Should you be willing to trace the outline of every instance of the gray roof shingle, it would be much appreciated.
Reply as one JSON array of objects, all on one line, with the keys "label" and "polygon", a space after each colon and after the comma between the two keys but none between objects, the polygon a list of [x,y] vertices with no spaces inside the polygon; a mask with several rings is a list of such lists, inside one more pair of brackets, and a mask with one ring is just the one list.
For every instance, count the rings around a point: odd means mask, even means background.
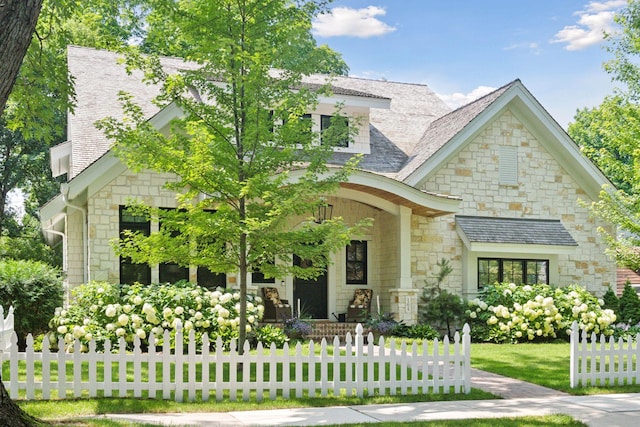
[{"label": "gray roof shingle", "polygon": [[[96,121],[110,116],[117,118],[122,117],[122,107],[117,98],[120,90],[130,93],[148,118],[152,116],[161,109],[151,101],[159,92],[159,86],[142,83],[142,74],[137,71],[127,75],[124,65],[119,62],[120,54],[102,50],[73,46],[68,46],[68,70],[75,80],[78,105],[69,121],[69,139],[72,145],[70,179],[80,173],[109,150],[112,144],[94,125]],[[391,100],[389,108],[370,108],[371,154],[363,156],[360,168],[372,172],[394,177],[405,164],[410,154],[431,123],[451,110],[429,87],[425,85],[348,77],[332,77],[329,81],[335,94]],[[181,70],[196,68],[196,64],[186,62],[179,58],[161,57],[161,62],[166,72],[172,74]],[[311,87],[326,83],[328,77],[324,75],[313,75],[304,77],[303,84]],[[338,153],[333,160],[341,164],[348,156]]]},{"label": "gray roof shingle", "polygon": [[443,116],[432,122],[420,139],[413,150],[406,164],[396,177],[401,181],[407,178],[421,166],[426,161],[460,132],[474,119],[484,111],[518,80],[516,80],[478,99]]},{"label": "gray roof shingle", "polygon": [[455,220],[457,225],[462,231],[470,242],[479,243],[531,244],[541,245],[578,246],[575,240],[559,220],[511,218],[504,218],[469,216],[456,215]]}]

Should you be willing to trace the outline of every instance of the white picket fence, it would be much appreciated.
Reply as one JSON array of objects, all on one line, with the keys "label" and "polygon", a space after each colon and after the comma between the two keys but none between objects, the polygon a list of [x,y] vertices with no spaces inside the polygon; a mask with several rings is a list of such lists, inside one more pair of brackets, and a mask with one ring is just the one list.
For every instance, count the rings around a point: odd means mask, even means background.
[{"label": "white picket fence", "polygon": [[[16,334],[12,336],[13,345],[9,352],[10,376],[3,380],[12,398],[35,399],[130,396],[182,401],[207,400],[212,396],[217,400],[263,400],[266,394],[269,399],[306,396],[351,395],[384,395],[432,393],[469,393],[471,389],[470,368],[470,330],[466,324],[461,335],[457,332],[452,343],[445,337],[443,341],[424,342],[420,352],[415,342],[409,347],[405,341],[397,348],[393,339],[385,352],[383,338],[374,346],[371,334],[367,344],[363,343],[362,326],[358,324],[354,337],[347,333],[346,344],[341,346],[339,337],[334,338],[331,348],[323,338],[317,355],[315,342],[310,341],[308,354],[303,354],[299,342],[295,348],[295,354],[290,355],[288,345],[278,351],[274,345],[265,349],[260,342],[256,352],[251,352],[246,342],[243,354],[239,354],[233,341],[229,351],[224,351],[222,341],[218,338],[212,351],[206,335],[202,337],[202,345],[197,349],[192,329],[186,338],[179,329],[175,336],[175,352],[169,348],[169,331],[164,332],[164,345],[157,349],[152,339],[147,352],[141,352],[139,339],[135,339],[133,352],[127,352],[124,340],[120,339],[117,352],[107,341],[103,352],[97,352],[92,342],[87,352],[80,352],[80,342],[76,340],[72,354],[62,351],[50,352],[47,338],[43,343],[43,352],[33,351],[33,338],[28,335],[26,352],[18,352]],[[66,374],[60,375],[59,366],[65,366]],[[58,348],[64,348],[62,340]],[[182,351],[185,340],[186,352]]]},{"label": "white picket fence", "polygon": [[576,322],[574,322],[571,330],[570,371],[570,384],[572,388],[583,386],[609,386],[631,384],[640,384],[640,349],[638,345],[640,341],[640,333],[633,337],[629,337],[626,341],[621,338],[616,341],[612,336],[608,338],[604,335],[597,336],[594,332],[590,335],[585,331],[580,331]]}]

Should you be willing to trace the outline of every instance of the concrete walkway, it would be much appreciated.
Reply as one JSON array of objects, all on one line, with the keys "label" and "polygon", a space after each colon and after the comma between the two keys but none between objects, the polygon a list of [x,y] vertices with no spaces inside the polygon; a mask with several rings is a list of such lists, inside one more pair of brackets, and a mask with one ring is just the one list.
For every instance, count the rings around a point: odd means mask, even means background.
[{"label": "concrete walkway", "polygon": [[574,396],[554,390],[494,374],[472,369],[472,387],[481,389],[502,397],[504,399],[465,401],[428,402],[340,407],[245,411],[222,413],[160,414],[129,414],[104,416],[108,418],[160,425],[181,426],[294,426],[315,426],[346,423],[373,423],[385,421],[424,421],[431,420],[512,417],[557,414],[567,414],[592,427],[634,427],[640,425],[640,394],[631,393],[588,396]]}]

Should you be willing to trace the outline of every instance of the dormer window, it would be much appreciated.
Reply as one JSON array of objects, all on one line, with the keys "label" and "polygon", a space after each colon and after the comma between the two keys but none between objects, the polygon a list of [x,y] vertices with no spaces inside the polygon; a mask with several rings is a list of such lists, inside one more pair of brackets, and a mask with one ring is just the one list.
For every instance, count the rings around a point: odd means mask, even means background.
[{"label": "dormer window", "polygon": [[320,117],[321,131],[321,141],[323,144],[326,139],[334,141],[334,146],[336,147],[349,148],[349,122],[348,118],[343,116],[321,115]]}]

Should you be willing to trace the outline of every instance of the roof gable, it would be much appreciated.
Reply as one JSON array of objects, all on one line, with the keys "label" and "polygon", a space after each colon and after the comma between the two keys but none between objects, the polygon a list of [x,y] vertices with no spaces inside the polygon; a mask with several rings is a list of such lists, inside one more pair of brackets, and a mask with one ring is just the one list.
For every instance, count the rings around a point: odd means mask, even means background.
[{"label": "roof gable", "polygon": [[555,159],[583,188],[591,198],[597,198],[603,184],[610,183],[601,171],[582,153],[577,145],[524,86],[518,79],[491,93],[433,122],[426,132],[407,163],[396,177],[411,186],[418,186],[432,175],[444,164],[474,139],[477,135],[494,121],[503,111],[508,110],[514,114]]}]

